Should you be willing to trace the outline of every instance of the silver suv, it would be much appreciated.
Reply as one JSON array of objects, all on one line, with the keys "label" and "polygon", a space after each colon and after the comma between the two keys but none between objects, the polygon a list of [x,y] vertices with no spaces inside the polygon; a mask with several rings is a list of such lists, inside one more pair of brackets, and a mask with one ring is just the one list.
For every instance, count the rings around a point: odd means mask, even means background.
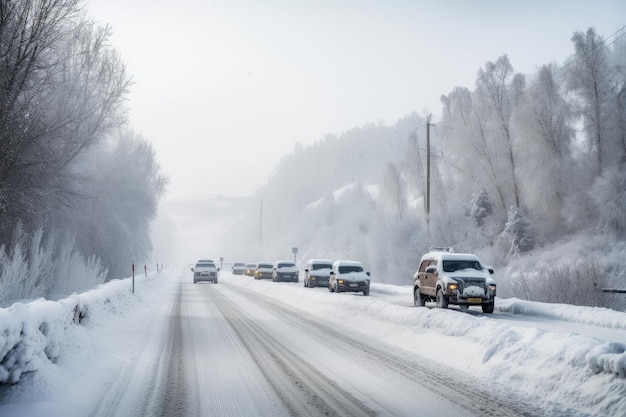
[{"label": "silver suv", "polygon": [[218,281],[218,273],[220,269],[216,267],[216,266],[213,260],[199,260],[196,264],[194,268],[190,268],[193,273],[193,282],[196,283],[200,281],[207,281],[215,283],[219,282]]},{"label": "silver suv", "polygon": [[457,304],[461,310],[466,310],[471,306],[481,306],[484,313],[494,313],[494,301],[496,294],[496,282],[492,277],[494,270],[490,267],[484,265],[476,255],[464,253],[454,253],[450,250],[437,250],[423,255],[418,269],[414,275],[414,306],[424,306],[427,301],[435,301],[438,308],[447,308],[449,304]]}]

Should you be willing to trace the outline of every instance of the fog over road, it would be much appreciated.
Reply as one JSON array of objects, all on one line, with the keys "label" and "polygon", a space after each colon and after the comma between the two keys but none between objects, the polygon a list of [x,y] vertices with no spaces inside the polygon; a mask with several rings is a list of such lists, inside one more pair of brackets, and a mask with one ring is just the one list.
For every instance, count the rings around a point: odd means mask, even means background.
[{"label": "fog over road", "polygon": [[[387,344],[372,334],[347,329],[341,325],[356,312],[346,311],[345,316],[325,318],[282,304],[262,293],[238,284],[235,280],[249,280],[249,277],[235,277],[224,271],[218,284],[193,284],[187,275],[181,276],[149,325],[137,353],[138,360],[131,367],[123,366],[115,372],[107,391],[93,409],[92,416],[134,415],[139,416],[291,416],[319,415],[356,416],[390,415],[453,416],[539,415],[541,411],[529,409],[528,401],[495,384],[488,387],[469,376],[415,354]],[[266,283],[270,285],[297,285],[293,284]]]}]

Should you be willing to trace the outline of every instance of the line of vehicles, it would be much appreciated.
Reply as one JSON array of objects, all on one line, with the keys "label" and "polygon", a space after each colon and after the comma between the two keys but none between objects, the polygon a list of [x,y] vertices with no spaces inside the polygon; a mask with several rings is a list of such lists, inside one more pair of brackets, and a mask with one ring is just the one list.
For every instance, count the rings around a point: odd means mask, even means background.
[{"label": "line of vehicles", "polygon": [[[476,254],[466,253],[455,253],[452,248],[432,248],[429,252],[423,255],[418,268],[413,277],[413,304],[418,307],[425,306],[427,302],[435,302],[437,308],[446,308],[451,304],[458,305],[463,312],[472,306],[481,306],[483,313],[493,313],[495,304],[496,288],[493,268],[483,264]],[[361,292],[367,297],[370,292],[370,272],[366,272],[361,262],[348,260],[310,259],[305,264],[303,281],[306,288],[327,287],[330,292]],[[232,274],[250,276],[256,279],[271,279],[275,282],[299,282],[300,273],[295,263],[290,261],[252,263],[236,262],[232,264]],[[211,260],[200,260],[192,270],[194,274],[194,283],[201,281],[210,281],[217,283],[219,270]]]},{"label": "line of vehicles", "polygon": [[[333,261],[328,259],[309,259],[305,265],[303,280],[304,286],[308,288],[319,287],[327,287],[330,292],[361,292],[366,296],[370,294],[370,272],[366,272],[361,262],[346,260]],[[287,281],[292,282],[299,282],[300,272],[294,262],[288,261],[278,261],[273,263],[267,262],[250,263],[234,262],[232,268],[233,275],[241,275],[250,276],[256,279],[271,279],[275,282]]]}]

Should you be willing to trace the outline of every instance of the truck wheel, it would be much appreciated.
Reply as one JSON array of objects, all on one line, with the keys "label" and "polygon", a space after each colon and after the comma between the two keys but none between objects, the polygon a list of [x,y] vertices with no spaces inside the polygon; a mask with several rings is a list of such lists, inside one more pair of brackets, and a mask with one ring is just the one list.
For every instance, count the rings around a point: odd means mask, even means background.
[{"label": "truck wheel", "polygon": [[414,305],[417,307],[421,307],[425,306],[425,302],[419,290],[419,286],[414,289]]},{"label": "truck wheel", "polygon": [[367,290],[363,290],[363,294],[364,296],[368,296],[369,294],[369,289],[365,289]]},{"label": "truck wheel", "polygon": [[493,313],[495,307],[495,303],[493,300],[491,303],[485,304],[482,305],[482,309],[483,313],[489,314]]},{"label": "truck wheel", "polygon": [[436,304],[437,308],[441,308],[445,309],[448,308],[449,300],[449,298],[443,294],[443,292],[441,288],[437,290],[436,299]]}]

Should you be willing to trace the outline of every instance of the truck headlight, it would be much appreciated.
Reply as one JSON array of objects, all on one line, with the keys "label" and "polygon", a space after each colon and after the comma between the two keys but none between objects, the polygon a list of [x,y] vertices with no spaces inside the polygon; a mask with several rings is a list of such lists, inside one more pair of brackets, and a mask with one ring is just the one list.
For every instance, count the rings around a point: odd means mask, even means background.
[{"label": "truck headlight", "polygon": [[490,292],[495,293],[496,291],[496,285],[494,284],[490,284],[489,287]]},{"label": "truck headlight", "polygon": [[448,289],[452,291],[456,291],[458,288],[458,284],[456,283],[452,283],[448,284]]},{"label": "truck headlight", "polygon": [[338,283],[342,285],[344,284],[344,280],[342,279],[340,279],[336,281],[338,282]]}]

